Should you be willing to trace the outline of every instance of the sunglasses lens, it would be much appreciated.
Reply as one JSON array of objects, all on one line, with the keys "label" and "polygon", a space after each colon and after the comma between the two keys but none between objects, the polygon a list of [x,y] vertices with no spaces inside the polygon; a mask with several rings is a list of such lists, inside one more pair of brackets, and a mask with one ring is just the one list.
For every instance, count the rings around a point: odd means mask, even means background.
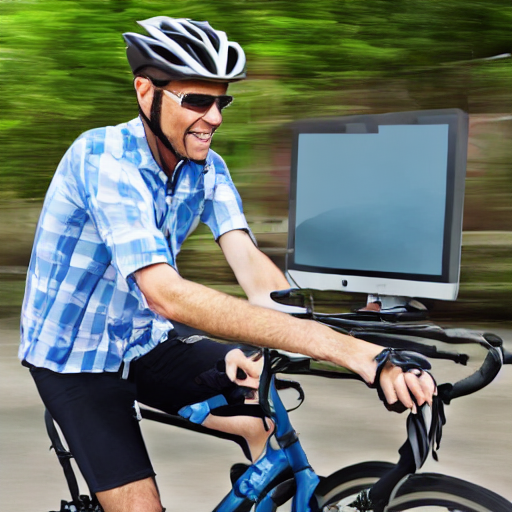
[{"label": "sunglasses lens", "polygon": [[233,101],[233,97],[231,96],[226,95],[224,96],[219,96],[218,99],[218,105],[220,110],[221,110],[229,106]]},{"label": "sunglasses lens", "polygon": [[210,95],[198,94],[185,94],[182,99],[182,105],[195,108],[207,108],[211,106],[215,101],[215,97]]},{"label": "sunglasses lens", "polygon": [[182,99],[182,105],[192,108],[203,108],[205,109],[211,107],[215,101],[218,101],[218,106],[220,110],[226,107],[233,101],[233,97],[229,96],[216,96],[201,94],[195,94],[186,94]]}]

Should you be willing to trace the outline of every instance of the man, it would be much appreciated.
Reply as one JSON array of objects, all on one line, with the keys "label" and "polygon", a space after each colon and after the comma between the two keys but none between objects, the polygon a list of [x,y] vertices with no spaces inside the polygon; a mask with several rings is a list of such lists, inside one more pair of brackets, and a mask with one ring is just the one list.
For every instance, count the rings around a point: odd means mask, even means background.
[{"label": "man", "polygon": [[[337,333],[312,321],[300,320],[272,309],[270,291],[289,288],[285,277],[255,245],[242,210],[240,199],[222,159],[210,149],[212,136],[223,120],[221,110],[232,101],[226,94],[229,83],[245,78],[245,57],[241,47],[205,23],[159,17],[140,22],[150,35],[124,34],[141,116],[125,124],[84,133],[67,151],[48,190],[35,239],[23,308],[20,359],[29,367],[45,405],[60,426],[84,476],[106,512],[162,512],[150,461],[132,410],[134,400],[176,414],[182,407],[222,394],[229,404],[244,401],[242,387],[257,387],[261,363],[239,349],[187,333],[188,328],[199,329],[218,337],[295,352],[342,365],[361,375],[368,384],[374,382],[380,347]],[[184,240],[200,220],[209,226],[249,300],[239,300],[179,277],[175,259]],[[399,401],[407,408],[414,407],[410,391],[419,404],[431,400],[435,385],[427,374],[406,373],[389,363],[381,371],[380,384],[389,404]],[[212,428],[237,433],[247,438],[254,460],[263,451],[268,436],[258,418],[222,418],[208,415],[202,424]],[[237,378],[239,368],[248,378]]]}]

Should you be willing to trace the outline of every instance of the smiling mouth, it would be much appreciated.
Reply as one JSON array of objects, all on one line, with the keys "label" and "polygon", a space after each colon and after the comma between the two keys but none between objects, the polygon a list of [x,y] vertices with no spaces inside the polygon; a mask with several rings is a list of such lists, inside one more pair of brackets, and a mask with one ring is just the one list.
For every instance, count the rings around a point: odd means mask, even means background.
[{"label": "smiling mouth", "polygon": [[190,135],[192,135],[198,139],[203,142],[209,142],[211,139],[213,135],[213,133],[211,132],[189,132]]}]

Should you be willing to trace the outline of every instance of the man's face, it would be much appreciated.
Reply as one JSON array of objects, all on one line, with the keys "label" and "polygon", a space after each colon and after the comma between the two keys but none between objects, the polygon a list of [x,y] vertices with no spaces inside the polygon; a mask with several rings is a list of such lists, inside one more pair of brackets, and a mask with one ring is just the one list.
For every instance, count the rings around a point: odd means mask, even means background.
[{"label": "man's face", "polygon": [[[162,97],[161,126],[163,131],[176,151],[181,155],[193,161],[205,161],[210,146],[213,134],[222,122],[222,115],[216,102],[206,108],[194,108],[180,105],[172,98],[163,93]],[[192,93],[205,94],[216,96],[226,94],[227,84],[192,80],[194,81],[173,81],[163,88],[175,94],[188,94]]]}]

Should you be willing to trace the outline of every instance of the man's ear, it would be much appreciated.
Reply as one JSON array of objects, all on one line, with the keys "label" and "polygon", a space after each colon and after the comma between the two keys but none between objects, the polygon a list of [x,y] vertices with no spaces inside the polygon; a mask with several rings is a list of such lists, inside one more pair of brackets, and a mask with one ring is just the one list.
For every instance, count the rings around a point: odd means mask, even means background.
[{"label": "man's ear", "polygon": [[150,114],[153,97],[154,90],[151,81],[148,79],[140,76],[136,76],[134,80],[134,86],[136,91],[138,102],[145,115],[149,118]]}]

